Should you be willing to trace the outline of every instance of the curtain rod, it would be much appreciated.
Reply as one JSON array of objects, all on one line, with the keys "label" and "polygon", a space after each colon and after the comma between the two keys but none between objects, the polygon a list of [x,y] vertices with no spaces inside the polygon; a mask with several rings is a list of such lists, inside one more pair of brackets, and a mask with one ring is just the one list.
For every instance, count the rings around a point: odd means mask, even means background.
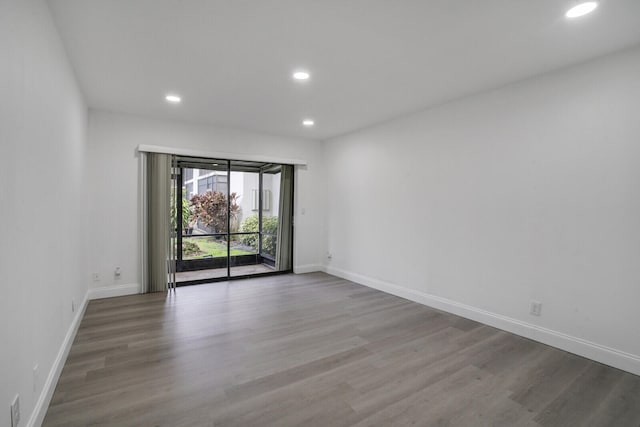
[{"label": "curtain rod", "polygon": [[137,148],[137,152],[147,152],[154,153],[171,154],[196,157],[231,160],[252,161],[283,164],[298,165],[306,166],[309,163],[305,160],[257,155],[236,153],[205,151],[207,150],[198,150],[192,149],[140,144]]}]

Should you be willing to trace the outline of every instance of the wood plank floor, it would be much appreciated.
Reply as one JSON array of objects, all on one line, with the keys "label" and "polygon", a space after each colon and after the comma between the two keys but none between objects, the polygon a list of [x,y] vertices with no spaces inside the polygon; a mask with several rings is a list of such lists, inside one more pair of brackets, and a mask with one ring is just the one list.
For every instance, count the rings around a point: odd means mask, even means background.
[{"label": "wood plank floor", "polygon": [[44,420],[44,426],[112,425],[117,426],[416,426],[640,426],[640,377],[507,333],[322,273],[268,277],[179,288],[175,295],[138,295],[90,302]]}]

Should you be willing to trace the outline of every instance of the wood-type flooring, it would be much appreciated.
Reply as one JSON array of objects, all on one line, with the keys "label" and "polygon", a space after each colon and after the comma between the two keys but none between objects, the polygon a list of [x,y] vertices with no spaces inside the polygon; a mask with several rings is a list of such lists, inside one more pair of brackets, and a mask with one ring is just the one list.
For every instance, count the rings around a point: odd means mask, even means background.
[{"label": "wood-type flooring", "polygon": [[178,288],[175,294],[139,295],[90,301],[49,407],[43,426],[505,426],[640,426],[640,377],[633,375],[527,339],[323,273],[283,275]]}]

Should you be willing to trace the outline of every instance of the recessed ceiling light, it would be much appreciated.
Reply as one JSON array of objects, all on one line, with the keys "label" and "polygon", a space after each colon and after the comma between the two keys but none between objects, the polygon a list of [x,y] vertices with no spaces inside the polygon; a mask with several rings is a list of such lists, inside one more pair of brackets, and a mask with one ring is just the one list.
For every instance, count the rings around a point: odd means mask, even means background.
[{"label": "recessed ceiling light", "polygon": [[585,2],[578,4],[567,11],[565,15],[568,18],[575,18],[583,16],[595,10],[598,6],[598,2],[594,1],[588,1],[590,2]]},{"label": "recessed ceiling light", "polygon": [[314,126],[315,123],[314,120],[310,119],[304,119],[302,123],[303,125],[309,127]]},{"label": "recessed ceiling light", "polygon": [[173,94],[169,94],[165,96],[166,101],[170,103],[176,104],[181,102],[181,97],[177,95]]},{"label": "recessed ceiling light", "polygon": [[311,77],[310,76],[309,72],[305,71],[297,71],[293,73],[293,78],[297,80],[307,80]]}]

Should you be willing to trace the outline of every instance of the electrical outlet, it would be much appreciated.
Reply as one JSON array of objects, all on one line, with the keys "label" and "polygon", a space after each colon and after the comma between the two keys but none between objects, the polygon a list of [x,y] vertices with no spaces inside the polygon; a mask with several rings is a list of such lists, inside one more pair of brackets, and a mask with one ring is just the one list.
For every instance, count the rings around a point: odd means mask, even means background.
[{"label": "electrical outlet", "polygon": [[328,260],[332,260],[332,254],[329,252],[327,252],[327,258]]},{"label": "electrical outlet", "polygon": [[116,280],[121,278],[121,269],[120,267],[116,267],[115,269],[114,276]]},{"label": "electrical outlet", "polygon": [[16,395],[11,405],[11,426],[13,427],[17,427],[20,420],[20,408],[19,395]]},{"label": "electrical outlet", "polygon": [[100,281],[100,277],[99,273],[93,273],[92,276],[94,282],[98,282]]},{"label": "electrical outlet", "polygon": [[541,316],[542,303],[538,301],[531,301],[530,304],[530,314],[534,316]]}]

